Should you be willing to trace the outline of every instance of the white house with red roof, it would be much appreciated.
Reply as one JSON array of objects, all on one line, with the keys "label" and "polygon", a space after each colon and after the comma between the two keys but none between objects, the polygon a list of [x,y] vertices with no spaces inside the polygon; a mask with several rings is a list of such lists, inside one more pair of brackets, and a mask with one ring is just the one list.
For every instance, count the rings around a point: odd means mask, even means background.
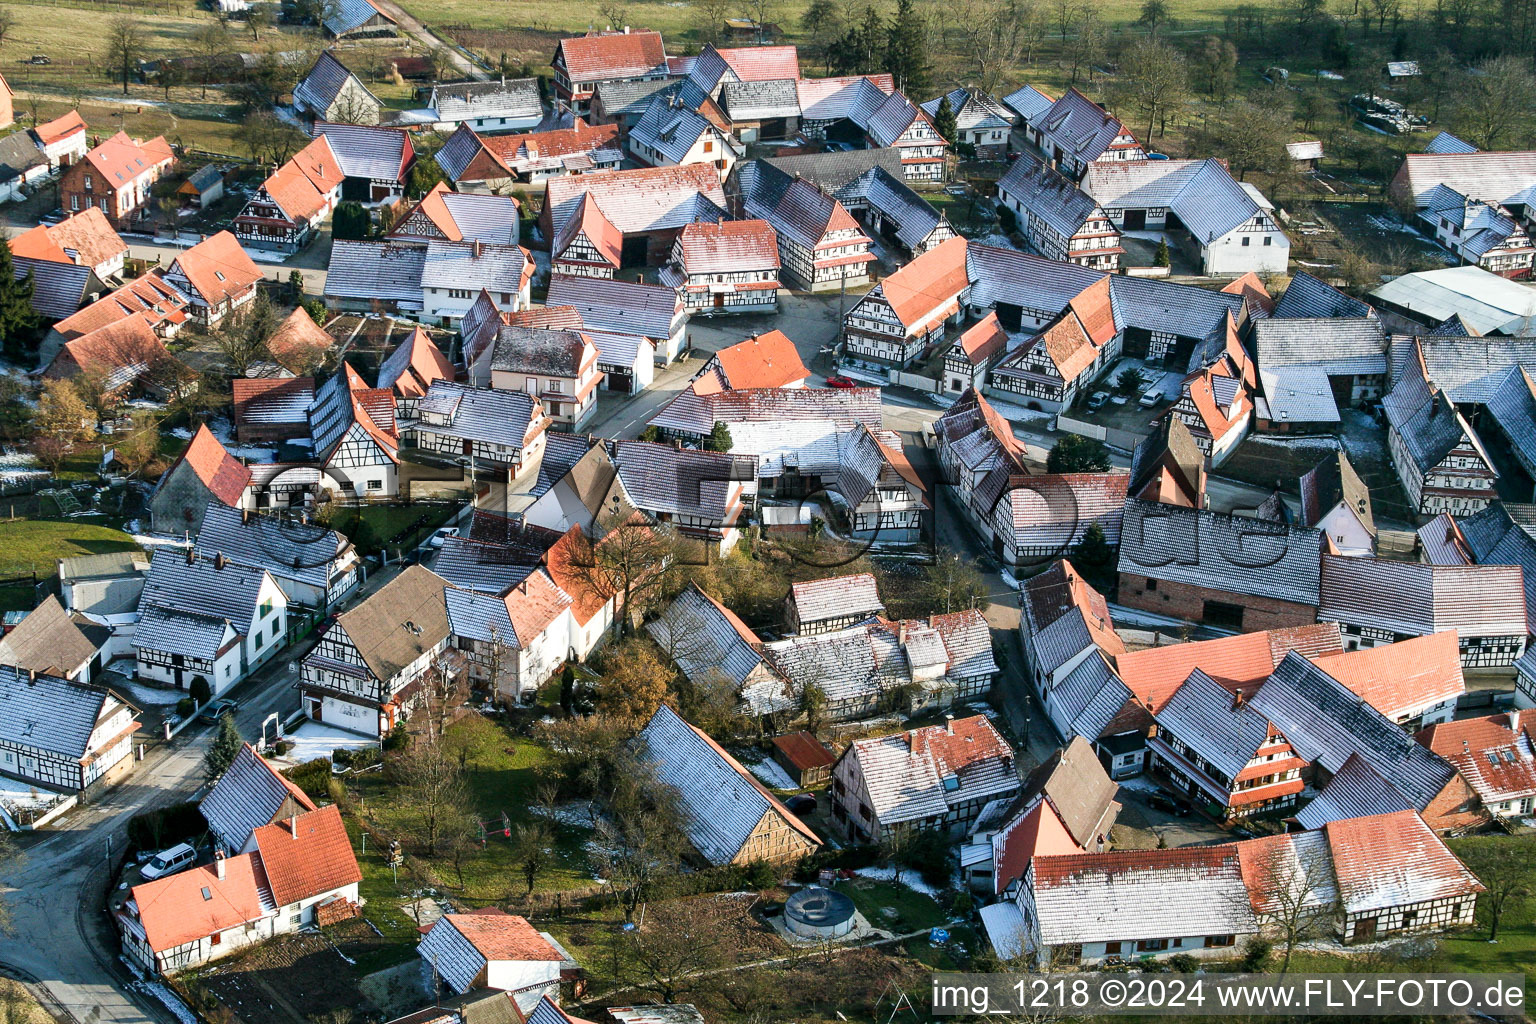
[{"label": "white house with red roof", "polygon": [[720,390],[741,390],[763,388],[791,389],[802,388],[812,373],[804,365],[793,341],[780,330],[751,336],[745,340],[718,350],[695,376],[693,382],[695,393],[707,394]]},{"label": "white house with red roof", "polygon": [[255,299],[257,283],[265,277],[241,246],[235,235],[227,231],[221,231],[181,253],[165,272],[165,279],[188,298],[188,312],[191,318],[208,327],[214,327],[227,315]]},{"label": "white house with red roof", "polygon": [[1423,729],[1415,737],[1419,743],[1449,761],[1471,788],[1486,811],[1497,818],[1526,818],[1536,806],[1536,709],[1527,708],[1456,721],[1443,721]]},{"label": "white house with red roof", "polygon": [[776,234],[769,223],[760,219],[687,224],[674,243],[671,262],[662,272],[664,282],[678,287],[690,312],[704,313],[775,312],[778,308],[780,258]]},{"label": "white house with red roof", "polygon": [[72,110],[66,114],[37,126],[31,132],[48,159],[50,168],[67,167],[84,158],[89,149],[86,124],[77,111]]},{"label": "white house with red roof", "polygon": [[1409,730],[1452,720],[1459,700],[1466,690],[1457,633],[1454,628],[1379,646],[1313,656],[1312,662],[1395,723]]},{"label": "white house with red roof", "polygon": [[168,975],[211,961],[272,937],[312,925],[333,923],[356,915],[361,874],[338,808],[333,805],[301,813],[254,830],[254,849],[233,856],[217,849],[212,862],[132,887],[127,897],[112,908],[126,956],[139,967],[155,975]]},{"label": "white house with red roof", "polygon": [[660,32],[645,30],[631,32],[627,27],[623,31],[590,32],[584,36],[561,39],[551,62],[554,75],[556,101],[562,109],[578,113],[586,110],[596,87],[601,83],[664,80],[669,72],[663,39]]},{"label": "white house with red roof", "polygon": [[526,919],[494,907],[464,913],[444,914],[427,929],[417,948],[424,967],[435,979],[459,995],[478,989],[493,989],[509,992],[525,1015],[546,997],[558,1006],[562,968],[570,959],[552,937],[535,929]]},{"label": "white house with red roof", "polygon": [[128,248],[99,208],[94,207],[72,215],[53,225],[41,224],[10,240],[12,255],[89,267],[98,278],[107,283],[121,275]]}]

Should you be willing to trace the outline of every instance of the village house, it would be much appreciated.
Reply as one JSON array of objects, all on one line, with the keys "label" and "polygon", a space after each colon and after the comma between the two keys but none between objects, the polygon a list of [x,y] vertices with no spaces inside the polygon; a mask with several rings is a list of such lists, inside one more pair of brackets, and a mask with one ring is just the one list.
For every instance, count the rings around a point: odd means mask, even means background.
[{"label": "village house", "polygon": [[338,808],[330,805],[254,829],[254,849],[235,855],[215,849],[213,862],[135,886],[115,913],[125,955],[139,967],[156,975],[168,975],[208,962],[264,940],[308,926],[334,923],[356,916],[361,875]]},{"label": "village house", "polygon": [[452,242],[480,242],[485,244],[515,246],[519,243],[519,201],[511,196],[453,192],[444,182],[438,182],[420,201],[397,220],[387,237],[400,242],[438,240]]},{"label": "village house", "polygon": [[885,90],[863,77],[851,90],[854,94],[841,115],[824,124],[820,133],[827,139],[852,145],[856,148],[897,148],[901,154],[902,176],[906,182],[943,182],[950,142],[939,136],[929,115],[896,90]]},{"label": "village house", "polygon": [[218,166],[214,164],[207,164],[192,173],[177,188],[177,199],[185,206],[197,209],[209,208],[224,196],[224,177]]},{"label": "village house", "polygon": [[459,81],[433,84],[426,106],[434,114],[437,131],[446,132],[464,128],[477,132],[507,132],[524,131],[538,125],[544,116],[538,78],[508,79],[503,75],[496,79],[485,81]]},{"label": "village house", "polygon": [[1394,198],[1411,205],[1435,239],[1467,263],[1506,277],[1526,277],[1531,273],[1533,250],[1527,232],[1534,214],[1527,190],[1536,182],[1536,155],[1529,152],[1466,152],[1452,146],[1446,151],[1407,154],[1389,189]]},{"label": "village house", "polygon": [[215,697],[229,689],[269,659],[287,643],[287,597],[266,570],[236,565],[218,553],[210,559],[193,551],[162,548],[155,552],[139,603],[139,618],[133,640],[137,676],[188,690],[195,678],[202,678]]},{"label": "village house", "polygon": [[876,259],[870,250],[871,241],[841,203],[811,182],[796,178],[783,183],[783,190],[756,186],[761,176],[755,175],[743,182],[743,209],[747,216],[766,222],[776,235],[780,265],[789,284],[802,290],[813,292],[869,283],[869,265]]},{"label": "village house", "polygon": [[974,527],[990,543],[993,556],[1006,565],[1024,569],[1036,568],[1077,549],[1090,527],[1098,526],[1108,546],[1120,545],[1122,516],[1129,477],[1126,473],[1100,473],[1018,475],[999,465],[976,486],[967,509]]},{"label": "village house", "polygon": [[1088,165],[1082,186],[1117,227],[1125,231],[1181,231],[1187,233],[1195,247],[1206,276],[1237,276],[1247,272],[1285,273],[1288,265],[1290,242],[1276,222],[1272,205],[1253,185],[1236,181],[1221,160],[1142,160],[1097,162]]},{"label": "village house", "polygon": [[586,117],[594,124],[614,124],[622,134],[643,116],[656,92],[676,87],[676,79],[664,79],[599,83],[594,89]]},{"label": "village house", "polygon": [[231,382],[232,394],[231,417],[236,440],[244,444],[279,443],[308,436],[307,411],[314,400],[314,378],[306,377],[233,378]]},{"label": "village house", "polygon": [[593,533],[612,527],[614,523],[635,511],[619,479],[605,442],[584,436],[552,432],[546,434],[544,449],[536,464],[508,489],[506,511],[529,525],[560,532],[576,526]]},{"label": "village house", "polygon": [[1417,532],[1421,560],[1436,565],[1503,565],[1521,567],[1524,582],[1528,625],[1536,619],[1536,523],[1536,506],[1522,503],[1495,501],[1483,510],[1458,520],[1443,513]]},{"label": "village house", "polygon": [[1522,709],[1457,721],[1445,721],[1428,726],[1416,735],[1418,742],[1450,762],[1475,793],[1483,808],[1497,819],[1516,819],[1529,816],[1536,804],[1536,746],[1532,743],[1536,732],[1536,710]]},{"label": "village house", "polygon": [[376,125],[380,122],[382,104],[350,70],[329,50],[323,50],[311,68],[293,89],[292,98],[295,111],[313,121]]},{"label": "village house", "polygon": [[417,327],[412,330],[381,363],[376,384],[377,389],[389,389],[395,397],[397,421],[416,418],[416,407],[433,383],[440,380],[453,381],[456,375],[456,369],[424,329]]},{"label": "village house", "polygon": [[882,842],[914,830],[935,830],[949,837],[963,836],[987,802],[1016,798],[1020,785],[1011,748],[985,716],[973,716],[882,738],[854,740],[834,766],[831,792],[833,820],[856,842]]},{"label": "village house", "polygon": [[540,686],[562,667],[570,651],[570,608],[574,600],[543,571],[535,570],[499,597],[450,587],[444,594],[453,645],[467,661],[470,683],[484,689],[496,699],[508,703],[529,703]]},{"label": "village house", "polygon": [[888,73],[798,79],[796,84],[797,96],[801,112],[800,132],[808,139],[820,141],[826,138],[827,129],[837,122],[846,119],[854,107],[863,107],[867,110],[878,108],[885,98],[895,92],[894,78]]},{"label": "village house", "polygon": [[455,588],[503,597],[538,569],[547,552],[561,537],[559,531],[533,525],[518,518],[477,508],[473,511],[467,531],[444,536],[442,545],[431,558],[433,570]]},{"label": "village house", "polygon": [[[20,201],[33,187],[47,180],[52,169],[47,155],[40,143],[39,137],[32,131],[22,130],[13,132],[0,139],[0,202]],[[80,137],[84,139],[84,125],[81,121]]]},{"label": "village house", "polygon": [[903,369],[920,357],[925,350],[942,339],[947,324],[960,322],[969,285],[967,273],[967,244],[965,238],[953,238],[924,254],[883,280],[848,311],[844,319],[844,354],[853,362],[874,367]]},{"label": "village house", "polygon": [[619,169],[624,154],[617,127],[612,125],[589,125],[577,117],[571,127],[520,135],[478,137],[467,127],[461,128],[439,152],[438,159],[444,170],[459,188],[474,191],[505,188],[515,182],[539,183],[557,177]]},{"label": "village house", "polygon": [[1065,309],[1050,323],[998,361],[989,374],[987,392],[1001,399],[1021,399],[1028,408],[1054,411],[1069,407],[1121,354],[1121,338],[1115,322],[1109,278],[1101,278],[1068,300]]},{"label": "village house", "polygon": [[153,271],[127,283],[54,324],[50,334],[67,343],[131,317],[138,317],[161,339],[174,337],[186,320],[186,297],[166,282],[161,272]]},{"label": "village house", "polygon": [[314,403],[308,411],[311,444],[316,465],[323,469],[322,485],[329,489],[339,489],[344,497],[389,496],[397,493],[400,438],[395,418],[394,396],[386,389],[370,389],[350,363],[345,363],[318,389]]},{"label": "village house", "polygon": [[[628,370],[635,390],[649,383],[651,377],[633,369],[644,349],[634,338],[645,339],[654,349],[654,365],[665,366],[677,360],[683,352],[689,312],[677,290],[667,286],[571,275],[556,271],[550,278],[545,301],[547,307],[568,306],[576,311],[582,326],[607,353],[601,356],[599,369],[606,373]],[[630,351],[636,353],[626,361]]]},{"label": "village house", "polygon": [[680,94],[659,93],[654,97],[646,112],[627,132],[627,153],[642,167],[711,166],[722,180],[728,177],[736,162],[745,155],[745,146],[732,138],[730,134],[685,105]]},{"label": "village house", "polygon": [[89,683],[104,666],[108,656],[104,649],[111,639],[111,631],[85,615],[73,615],[51,594],[0,637],[0,663],[33,672],[61,677],[80,683]]},{"label": "village house", "polygon": [[266,339],[265,350],[247,366],[246,376],[250,378],[290,378],[311,373],[321,366],[336,342],[313,318],[303,307],[296,307]]},{"label": "village house", "polygon": [[1181,419],[1177,417],[1162,417],[1152,434],[1138,442],[1132,453],[1128,496],[1142,501],[1201,509],[1206,503],[1206,459]]},{"label": "village house", "polygon": [[997,412],[975,389],[966,391],[934,424],[942,482],[956,488],[956,495],[963,506],[969,508],[976,488],[992,471],[1002,468],[1011,473],[1026,473],[1027,446],[1015,436],[1012,425]]},{"label": "village house", "polygon": [[695,393],[709,394],[711,381],[719,390],[746,390],[767,388],[802,389],[812,374],[804,365],[793,341],[781,331],[773,329],[716,351],[693,378]]},{"label": "village house", "polygon": [[708,681],[726,682],[735,689],[738,709],[758,717],[795,711],[799,703],[784,679],[766,662],[759,637],[734,613],[693,584],[689,585],[663,610],[645,626],[648,633],[668,655],[687,679],[696,684]]},{"label": "village house", "polygon": [[1466,690],[1456,629],[1369,647],[1353,648],[1341,625],[1341,639],[1346,643],[1346,651],[1309,655],[1312,662],[1396,724],[1409,731],[1453,718],[1459,700]]},{"label": "village house", "polygon": [[1300,478],[1300,524],[1320,530],[1330,553],[1348,556],[1369,556],[1374,554],[1377,530],[1373,517],[1369,489],[1359,477],[1345,452],[1341,450],[1335,455],[1324,460]]},{"label": "village house", "polygon": [[592,340],[582,332],[510,326],[500,323],[488,325],[494,333],[493,339],[466,339],[466,349],[479,353],[467,367],[468,379],[475,385],[537,397],[556,429],[579,432],[595,411],[597,388],[602,376],[597,369],[598,351]]},{"label": "village house", "polygon": [[448,649],[451,633],[445,596],[447,582],[421,565],[412,565],[361,603],[344,612],[326,627],[317,646],[303,659],[300,689],[306,718],[374,738],[383,738],[428,697],[427,691],[437,675],[456,676],[462,669],[463,657]]},{"label": "village house", "polygon": [[945,391],[953,393],[972,391],[979,392],[987,381],[989,371],[999,358],[1006,354],[1009,338],[994,310],[965,330],[945,354],[944,367]]},{"label": "village house", "polygon": [[86,373],[98,380],[103,402],[111,405],[137,391],[161,400],[177,393],[180,388],[196,386],[189,382],[190,372],[169,354],[163,342],[142,318],[130,316],[65,342],[57,351],[44,372],[45,379],[71,379]]},{"label": "village house", "polygon": [[[826,698],[825,717],[835,721],[850,721],[892,709],[911,716],[925,709],[943,709],[960,702],[982,699],[992,688],[1000,669],[993,657],[987,621],[978,610],[970,609],[921,619],[892,621],[878,619],[831,632],[791,637],[763,644],[761,653],[785,684],[779,693],[764,685],[763,690],[770,698],[785,693],[802,696],[808,688],[819,688]],[[777,710],[766,700],[751,713],[762,714]]]},{"label": "village house", "polygon": [[776,866],[792,864],[817,851],[823,845],[815,833],[704,732],[688,723],[663,704],[636,738],[637,753],[651,765],[658,782],[675,792],[683,820],[683,830],[695,853],[710,866],[743,866],[760,862]]},{"label": "village house", "polygon": [[77,111],[73,110],[57,118],[38,125],[32,129],[32,135],[47,158],[50,171],[72,165],[85,157],[89,149],[87,126]]},{"label": "village house", "polygon": [[749,457],[690,449],[643,441],[616,440],[612,442],[613,459],[626,492],[636,508],[660,522],[672,524],[681,535],[720,555],[728,553],[740,539],[747,515],[748,486],[756,482],[755,460]]},{"label": "village house", "polygon": [[529,250],[514,244],[488,244],[478,240],[457,241],[403,238],[386,242],[337,240],[332,246],[325,292],[327,306],[342,311],[375,311],[379,306],[424,322],[451,328],[467,313],[482,290],[492,293],[506,309],[523,309],[529,304],[535,264]]},{"label": "village house", "polygon": [[268,572],[284,594],[290,608],[326,612],[350,597],[359,586],[359,555],[349,540],[339,533],[316,524],[297,524],[247,509],[235,509],[216,501],[209,501],[194,545],[197,553],[206,558],[223,557],[234,564]]},{"label": "village house", "polygon": [[258,283],[265,276],[245,252],[234,235],[227,231],[221,231],[180,253],[164,273],[165,280],[180,291],[188,300],[187,311],[190,318],[208,328],[216,327],[222,319],[254,300]]},{"label": "village house", "polygon": [[465,465],[467,475],[477,473],[476,480],[514,480],[536,461],[551,422],[538,397],[522,391],[477,387],[438,379],[417,403],[415,420],[403,426],[403,446],[453,464]]},{"label": "village house", "polygon": [[867,572],[794,583],[785,602],[786,627],[790,635],[804,636],[837,631],[879,616],[886,610],[879,597],[875,576]]},{"label": "village house", "polygon": [[679,289],[690,313],[777,312],[780,259],[776,235],[772,227],[763,219],[687,224],[674,243],[671,263],[663,271],[664,283],[670,283]]},{"label": "village house", "polygon": [[118,699],[105,688],[9,664],[0,664],[0,774],[25,783],[70,793],[79,793],[102,781],[112,781],[132,769],[132,739],[139,725],[136,708]]},{"label": "village house", "polygon": [[1350,408],[1381,397],[1385,386],[1388,338],[1380,321],[1375,316],[1350,318],[1262,318],[1252,324],[1254,347],[1264,394],[1258,413],[1261,429],[1279,432],[1338,431],[1341,407]]},{"label": "village house", "polygon": [[[1321,536],[1316,530],[1199,509],[1189,509],[1131,499],[1126,501],[1119,554],[1119,601],[1127,606],[1218,626],[1249,631],[1306,624],[1318,620]],[[1243,552],[1240,561],[1229,553]]]},{"label": "village house", "polygon": [[1209,458],[1213,467],[1219,466],[1231,456],[1249,432],[1254,410],[1254,373],[1244,351],[1234,339],[1228,349],[1236,358],[1224,357],[1186,377],[1182,383],[1179,398],[1165,416],[1182,420],[1202,454]]},{"label": "village house", "polygon": [[559,589],[571,597],[569,642],[564,657],[583,662],[602,641],[624,607],[624,593],[610,581],[596,577],[587,567],[596,564],[597,550],[605,543],[622,544],[624,540],[624,532],[594,530],[599,535],[595,545],[582,525],[573,525],[544,553],[541,563],[544,571]]},{"label": "village house", "polygon": [[529,1013],[545,998],[558,1004],[563,966],[569,959],[551,936],[538,931],[524,918],[494,907],[464,913],[443,914],[427,928],[416,949],[425,969],[431,971],[434,986],[438,983],[461,995],[481,988],[507,992],[522,1013]]},{"label": "village house", "polygon": [[394,202],[404,195],[407,178],[417,157],[408,132],[401,128],[318,121],[312,129],[317,138],[327,138],[342,174],[341,199],[371,205]]},{"label": "village house", "polygon": [[13,258],[24,258],[87,267],[100,282],[115,282],[122,274],[127,247],[99,208],[92,207],[78,213],[72,214],[53,225],[41,224],[9,240]]},{"label": "village house", "polygon": [[200,424],[186,449],[161,476],[150,499],[152,529],[161,533],[196,533],[208,503],[213,500],[234,508],[250,507],[250,498],[247,489],[251,481],[251,470],[227,451],[205,424]]},{"label": "village house", "polygon": [[[612,276],[611,271],[621,266],[655,265],[665,262],[680,231],[691,222],[726,220],[726,201],[720,178],[711,165],[654,167],[551,178],[546,185],[546,202],[540,217],[543,236],[552,240],[553,273],[582,273],[581,267],[600,261],[611,269],[595,276]],[[565,269],[568,262],[577,269]]]},{"label": "village house", "polygon": [[[647,422],[668,438],[699,442],[710,434],[715,423],[725,423],[732,433],[733,453],[776,456],[771,465],[760,467],[766,491],[797,500],[816,488],[806,486],[817,477],[834,475],[842,465],[834,449],[839,445],[853,443],[852,438],[839,438],[861,426],[883,434],[876,439],[899,450],[901,446],[882,431],[878,388],[846,388],[762,387],[722,390],[713,375],[701,374]],[[795,451],[807,454],[806,460],[782,458]]]},{"label": "village house", "polygon": [[329,141],[323,134],[307,145],[271,174],[251,197],[234,220],[233,229],[237,238],[254,247],[295,253],[310,242],[339,200],[344,175]]},{"label": "village house", "polygon": [[1520,566],[1489,565],[1437,565],[1372,558],[1353,558],[1324,554],[1322,563],[1320,619],[1340,622],[1348,649],[1373,647],[1413,637],[1454,630],[1459,638],[1462,663],[1466,669],[1508,668],[1524,653],[1528,628],[1523,577]]},{"label": "village house", "polygon": [[110,616],[134,613],[148,568],[147,557],[140,551],[77,556],[58,560],[59,593],[64,607],[71,615],[80,614],[96,622],[104,622]]},{"label": "village house", "polygon": [[175,164],[175,156],[165,138],[159,136],[146,142],[130,138],[126,133],[120,131],[93,148],[79,161],[67,167],[59,181],[60,206],[68,215],[95,206],[101,211],[115,230],[129,230],[153,214],[151,187]]},{"label": "village house", "polygon": [[231,856],[256,850],[256,830],[318,809],[312,799],[284,776],[249,743],[244,743],[229,766],[199,802],[198,807],[217,846]]},{"label": "village house", "polygon": [[555,98],[561,109],[577,113],[585,112],[597,87],[606,83],[660,81],[668,77],[668,67],[663,40],[659,32],[645,30],[630,32],[627,28],[621,32],[590,32],[584,36],[560,39],[551,63],[554,72]]},{"label": "village house", "polygon": [[[1141,144],[1126,126],[1074,88],[1070,88],[1043,113],[1029,120],[1025,130],[1026,137],[1062,174],[1075,181],[1083,181],[1096,164],[1111,164],[1146,160],[1146,154]],[[1138,229],[1133,221],[1125,225],[1127,230]],[[1016,92],[1009,100],[1019,97]]]},{"label": "village house", "polygon": [[787,772],[798,787],[805,788],[818,786],[829,782],[837,756],[811,732],[803,730],[773,737],[773,758]]},{"label": "village house", "polygon": [[[739,164],[736,171],[736,185],[731,194],[764,209],[777,208],[795,179],[803,179],[827,194],[864,225],[867,232],[897,246],[904,254],[916,257],[955,235],[952,224],[921,195],[908,185],[904,177],[901,151],[890,146],[870,149],[771,157]],[[783,216],[792,214],[793,206],[786,207]]]},{"label": "village house", "polygon": [[922,104],[922,110],[932,121],[946,98],[955,118],[956,138],[949,140],[955,147],[972,147],[976,159],[987,161],[999,161],[1006,158],[1014,119],[1012,113],[995,98],[977,90],[960,88]]},{"label": "village house", "polygon": [[1055,169],[1028,153],[1020,156],[998,182],[998,204],[1012,213],[1018,230],[1037,253],[1048,258],[1110,272],[1117,271],[1123,252],[1118,229],[1098,202]]}]

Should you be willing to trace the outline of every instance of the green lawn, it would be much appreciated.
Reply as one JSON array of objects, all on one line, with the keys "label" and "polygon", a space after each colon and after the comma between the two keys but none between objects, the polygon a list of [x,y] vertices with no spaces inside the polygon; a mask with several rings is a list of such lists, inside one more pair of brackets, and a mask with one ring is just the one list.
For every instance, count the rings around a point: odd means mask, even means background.
[{"label": "green lawn", "polygon": [[417,885],[407,873],[402,873],[397,881],[396,874],[386,863],[379,844],[371,842],[362,851],[361,830],[355,819],[343,816],[362,875],[358,893],[366,903],[362,913],[380,932],[391,945],[359,963],[358,974],[364,974],[407,961],[414,956],[419,934],[416,923],[400,906],[408,901],[405,893]]},{"label": "green lawn", "polygon": [[[375,548],[388,542],[391,551],[409,551],[457,511],[457,506],[449,504],[415,504],[411,505],[368,505],[355,509],[340,509],[331,523],[339,531],[350,535],[353,531],[352,524],[359,518],[369,526],[371,544],[362,546]],[[415,528],[398,540],[393,539],[414,524]]]},{"label": "green lawn", "polygon": [[[1489,923],[1487,896],[1479,898],[1476,929],[1446,938],[1443,948],[1449,968],[1455,971],[1489,973],[1523,973],[1527,975],[1526,1002],[1529,1007],[1536,998],[1536,901],[1530,900],[1505,912],[1500,924],[1498,938],[1493,944],[1487,941]],[[1482,843],[1510,844],[1521,849],[1527,883],[1536,883],[1536,835],[1506,836],[1495,835],[1448,840],[1449,848],[1463,856],[1470,845]]]},{"label": "green lawn", "polygon": [[849,896],[860,911],[873,927],[887,929],[899,934],[916,931],[944,924],[948,917],[935,900],[902,884],[862,878],[836,882],[835,888]]},{"label": "green lawn", "polygon": [[42,577],[56,575],[58,559],[90,554],[134,550],[138,547],[128,535],[114,529],[72,521],[17,520],[0,522],[0,576],[12,576],[35,572]]}]

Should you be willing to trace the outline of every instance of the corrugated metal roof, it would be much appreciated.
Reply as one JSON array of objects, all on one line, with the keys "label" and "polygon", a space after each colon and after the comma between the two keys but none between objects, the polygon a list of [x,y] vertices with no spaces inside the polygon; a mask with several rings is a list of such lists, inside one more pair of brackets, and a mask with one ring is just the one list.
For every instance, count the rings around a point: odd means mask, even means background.
[{"label": "corrugated metal roof", "polygon": [[324,27],[333,35],[338,37],[361,27],[375,17],[381,16],[392,23],[394,19],[374,6],[366,0],[336,0],[333,13],[324,20]]}]

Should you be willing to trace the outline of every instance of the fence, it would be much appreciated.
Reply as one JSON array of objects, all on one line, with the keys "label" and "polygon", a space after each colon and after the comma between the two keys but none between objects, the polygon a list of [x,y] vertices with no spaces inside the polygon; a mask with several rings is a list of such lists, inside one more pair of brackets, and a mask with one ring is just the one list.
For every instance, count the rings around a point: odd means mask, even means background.
[{"label": "fence", "polygon": [[1075,419],[1059,413],[1054,424],[1056,430],[1092,438],[1101,441],[1108,447],[1129,453],[1142,438],[1141,435],[1128,431]]},{"label": "fence", "polygon": [[908,373],[893,369],[888,372],[891,385],[903,386],[919,390],[937,393],[942,389],[942,382],[937,379],[920,374]]}]

